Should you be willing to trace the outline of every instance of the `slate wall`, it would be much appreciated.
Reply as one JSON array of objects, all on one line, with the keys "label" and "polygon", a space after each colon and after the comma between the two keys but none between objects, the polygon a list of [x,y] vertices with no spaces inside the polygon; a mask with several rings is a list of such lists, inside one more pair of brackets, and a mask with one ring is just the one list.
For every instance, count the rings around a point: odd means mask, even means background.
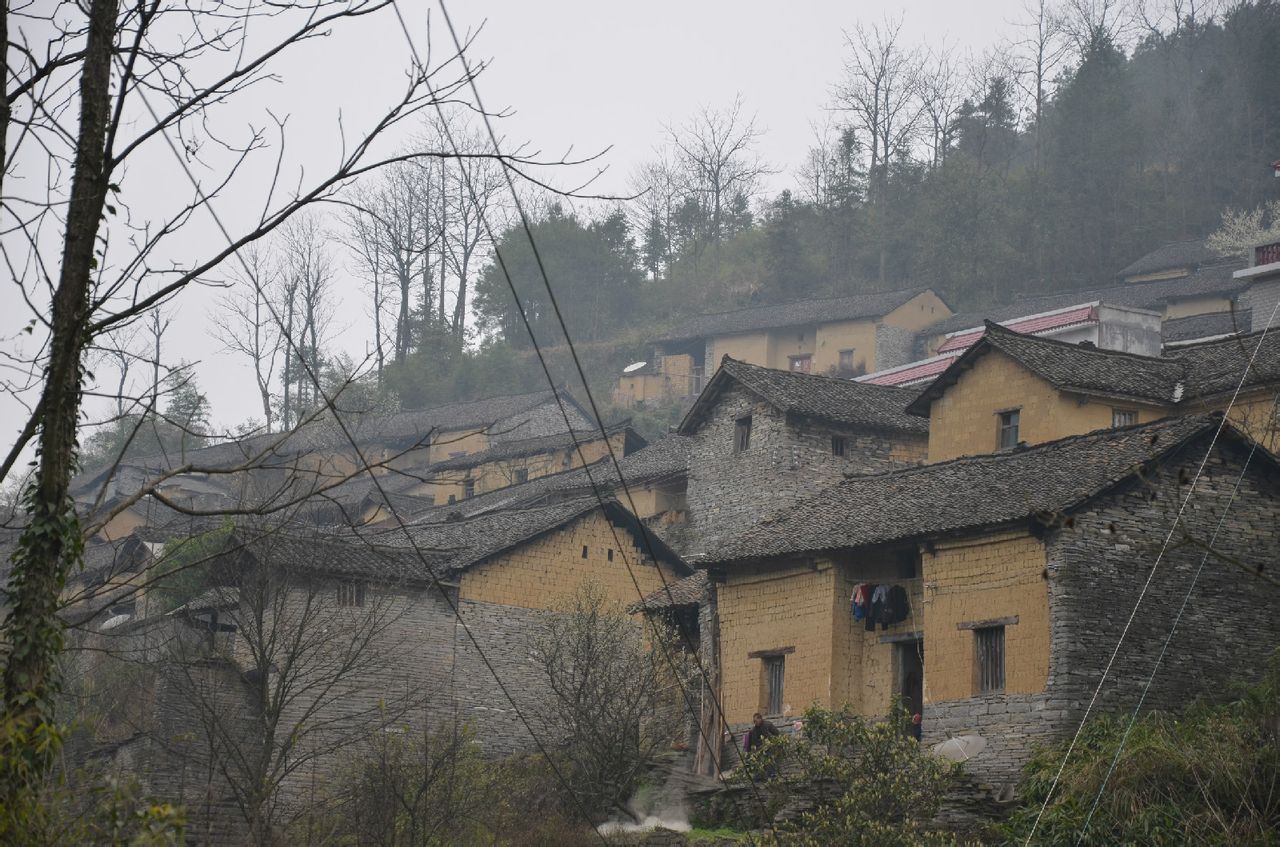
[{"label": "slate wall", "polygon": [[[726,389],[710,415],[693,437],[687,494],[689,519],[694,529],[692,554],[711,549],[722,539],[745,530],[770,513],[839,481],[845,473],[873,473],[904,465],[898,458],[904,441],[924,443],[924,438],[904,438],[861,430],[839,428],[804,419],[790,418],[739,386]],[[752,415],[750,446],[745,452],[735,452],[735,423],[744,415]],[[832,456],[832,435],[845,437],[845,456]]]}]

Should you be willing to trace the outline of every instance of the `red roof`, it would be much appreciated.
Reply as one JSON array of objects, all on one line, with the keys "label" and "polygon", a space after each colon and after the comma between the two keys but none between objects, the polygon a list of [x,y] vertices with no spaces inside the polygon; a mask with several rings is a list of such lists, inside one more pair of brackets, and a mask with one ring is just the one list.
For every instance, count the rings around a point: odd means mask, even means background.
[{"label": "red roof", "polygon": [[954,360],[955,356],[941,356],[906,367],[888,372],[883,372],[866,377],[859,381],[880,385],[895,386],[902,385],[934,377],[943,372]]},{"label": "red roof", "polygon": [[[1091,304],[1049,314],[1029,317],[1001,323],[1006,328],[1024,334],[1042,334],[1051,330],[1061,329],[1098,320],[1096,305]],[[985,329],[976,329],[951,336],[938,348],[938,353],[957,352],[967,349],[983,336]]]}]

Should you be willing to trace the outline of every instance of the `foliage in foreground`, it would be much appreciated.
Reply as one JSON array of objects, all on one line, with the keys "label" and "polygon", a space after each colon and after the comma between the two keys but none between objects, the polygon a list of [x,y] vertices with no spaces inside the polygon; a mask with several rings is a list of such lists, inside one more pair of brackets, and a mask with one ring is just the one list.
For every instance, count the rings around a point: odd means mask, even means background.
[{"label": "foliage in foreground", "polygon": [[895,702],[886,720],[869,719],[848,712],[811,708],[804,715],[803,738],[780,736],[769,741],[762,749],[745,756],[735,782],[747,786],[752,775],[767,807],[775,814],[797,789],[812,793],[816,803],[812,809],[774,827],[765,837],[767,843],[797,847],[825,845],[940,845],[954,843],[950,835],[932,828],[931,821],[955,775],[955,766],[925,752],[910,734],[910,716],[900,702]]},{"label": "foliage in foreground", "polygon": [[184,843],[185,816],[181,808],[144,797],[138,785],[90,768],[82,768],[67,774],[57,772],[42,786],[21,796],[22,802],[0,810],[5,820],[4,843],[16,847],[48,847],[67,844],[109,845],[113,847],[165,847]]},{"label": "foliage in foreground", "polygon": [[[1027,803],[1013,815],[1006,832],[1011,843],[1023,843],[1034,825],[1036,845],[1169,845],[1193,843],[1217,845],[1274,844],[1280,841],[1280,658],[1277,652],[1259,684],[1241,687],[1235,700],[1222,705],[1197,704],[1180,714],[1153,712],[1138,719],[1125,739],[1129,715],[1104,716],[1085,726],[1038,827],[1034,823],[1067,749],[1065,744],[1040,751],[1025,769],[1021,790]],[[1086,831],[1085,822],[1105,780],[1105,789]],[[1122,742],[1124,746],[1108,780],[1107,773]]]},{"label": "foliage in foreground", "polygon": [[512,847],[544,847],[599,843],[597,838],[572,807],[545,760],[538,756],[518,756],[498,761],[485,759],[468,726],[444,726],[421,733],[386,733],[346,769],[326,812],[305,821],[309,842],[336,845],[376,844],[388,847],[424,847],[503,844]]}]

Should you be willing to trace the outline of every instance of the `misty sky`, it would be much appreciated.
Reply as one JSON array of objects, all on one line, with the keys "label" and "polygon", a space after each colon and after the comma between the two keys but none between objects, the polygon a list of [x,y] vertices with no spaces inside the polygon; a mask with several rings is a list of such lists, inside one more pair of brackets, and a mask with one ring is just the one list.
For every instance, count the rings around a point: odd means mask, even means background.
[{"label": "misty sky", "polygon": [[[685,2],[609,3],[575,0],[532,3],[513,0],[455,0],[449,9],[460,27],[482,27],[472,58],[492,60],[478,82],[487,107],[513,111],[498,129],[508,140],[524,140],[548,155],[594,152],[609,147],[607,172],[594,187],[606,193],[623,192],[632,167],[651,157],[668,124],[678,124],[702,105],[723,106],[739,94],[764,131],[759,152],[781,171],[771,179],[770,194],[794,184],[794,169],[810,144],[814,122],[821,122],[845,54],[842,29],[901,14],[909,41],[981,53],[1014,34],[1021,0],[992,0],[979,4],[926,0],[903,2]],[[360,125],[402,86],[409,50],[393,16],[385,13],[302,48],[274,68],[283,81],[238,104],[243,113],[221,115],[225,126],[248,121],[263,125],[265,107],[289,116],[286,146],[289,175],[330,162],[340,148],[338,117],[348,129]],[[210,333],[207,315],[218,293],[198,289],[182,294],[172,308],[174,322],[166,338],[165,359],[198,361],[197,377],[213,406],[215,425],[226,428],[260,412],[247,366],[223,352]],[[145,166],[127,175],[126,189],[140,216],[151,203],[183,191],[185,180],[157,146]],[[365,305],[343,254],[340,274],[345,295],[338,346],[361,358],[370,335]],[[421,47],[426,48],[427,8],[432,8],[434,50],[442,51],[447,37],[438,10],[430,2],[401,4]],[[0,335],[9,340],[26,311],[11,284],[1,294]],[[234,232],[237,219],[260,210],[234,193],[218,201],[219,213]],[[0,401],[0,428],[13,434],[25,419],[18,404],[8,397]],[[197,220],[185,237],[193,249],[219,236],[207,220]]]}]

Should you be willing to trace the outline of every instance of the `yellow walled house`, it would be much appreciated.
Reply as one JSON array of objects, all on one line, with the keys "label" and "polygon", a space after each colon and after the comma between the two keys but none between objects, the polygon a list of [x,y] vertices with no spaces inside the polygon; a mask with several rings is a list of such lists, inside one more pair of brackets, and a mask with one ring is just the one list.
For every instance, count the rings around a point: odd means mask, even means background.
[{"label": "yellow walled house", "polygon": [[759,366],[805,373],[852,376],[913,360],[916,334],[950,315],[952,310],[929,288],[873,293],[749,308],[694,317],[657,342],[658,352],[652,360],[620,375],[614,394],[615,405],[626,406],[662,403],[697,395],[724,356]]},{"label": "yellow walled house", "polygon": [[[986,748],[964,766],[993,789],[1008,789],[1036,744],[1057,741],[1075,729],[1129,618],[1128,645],[1098,694],[1102,711],[1131,708],[1154,670],[1154,658],[1167,638],[1170,648],[1146,698],[1147,708],[1175,708],[1198,696],[1221,697],[1232,679],[1259,675],[1280,633],[1275,587],[1247,576],[1248,568],[1274,561],[1280,546],[1273,528],[1280,517],[1280,468],[1271,454],[1252,453],[1249,437],[1228,423],[1215,441],[1220,415],[1197,415],[1068,438],[1011,453],[978,456],[882,474],[851,478],[762,522],[695,563],[709,572],[718,616],[720,697],[729,725],[746,724],[754,712],[793,717],[812,704],[881,716],[895,695],[923,715],[924,741],[931,744],[960,735],[981,735]],[[910,610],[870,630],[852,614],[853,590],[863,583],[901,588]],[[1206,560],[1200,548],[1189,542],[1163,549],[1166,536],[1209,539],[1239,478],[1249,500],[1235,499],[1221,536],[1223,559]],[[1171,631],[1172,615],[1191,592],[1178,629]],[[1209,456],[1194,490],[1187,482]],[[1190,495],[1192,506],[1179,516],[1181,499]]]},{"label": "yellow walled house", "polygon": [[537,438],[498,442],[486,449],[443,460],[406,476],[421,480],[417,485],[401,485],[398,493],[420,498],[428,505],[450,504],[482,494],[581,467],[607,458],[611,452],[620,459],[642,448],[646,443],[630,426],[624,424],[611,427],[603,436],[598,430],[556,434]]},{"label": "yellow walled house", "polygon": [[[324,416],[309,420],[290,432],[261,434],[204,447],[155,456],[126,456],[112,465],[80,474],[72,482],[72,493],[85,525],[103,524],[97,535],[103,539],[121,538],[137,527],[174,517],[170,506],[197,511],[251,510],[310,499],[307,509],[319,524],[351,519],[367,488],[368,474],[356,472],[366,462],[373,466],[373,472],[389,480],[405,473],[414,474],[434,464],[492,450],[506,444],[566,433],[566,415],[571,429],[589,431],[595,420],[566,392],[544,390],[388,414],[378,411],[348,414],[344,428]],[[161,495],[157,499],[145,495],[153,488]]]},{"label": "yellow walled house", "polygon": [[1275,444],[1274,403],[1276,385],[1280,385],[1280,338],[1245,335],[1183,346],[1163,357],[1140,356],[1021,334],[988,321],[984,337],[963,353],[907,407],[907,412],[929,418],[929,462],[944,461],[962,456],[1014,449],[1100,429],[1146,423],[1168,415],[1231,409],[1231,418],[1269,447]]}]

